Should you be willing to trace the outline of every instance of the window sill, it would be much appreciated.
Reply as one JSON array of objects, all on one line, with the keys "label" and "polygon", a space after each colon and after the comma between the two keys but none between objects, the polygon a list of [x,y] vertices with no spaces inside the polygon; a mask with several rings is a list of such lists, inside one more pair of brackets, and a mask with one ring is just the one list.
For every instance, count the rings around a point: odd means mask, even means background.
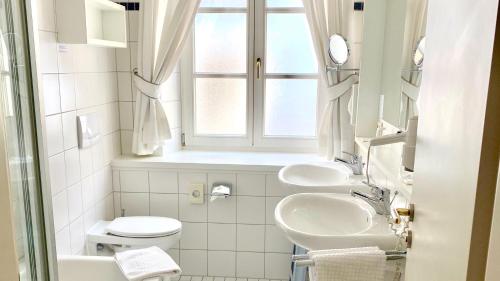
[{"label": "window sill", "polygon": [[253,152],[201,151],[186,151],[182,151],[169,153],[163,156],[153,156],[143,157],[128,155],[124,155],[113,160],[112,165],[115,168],[125,169],[144,168],[184,169],[201,170],[231,170],[275,172],[280,170],[284,166],[296,163],[317,162],[324,162],[325,160],[316,154],[310,153],[287,153]]}]

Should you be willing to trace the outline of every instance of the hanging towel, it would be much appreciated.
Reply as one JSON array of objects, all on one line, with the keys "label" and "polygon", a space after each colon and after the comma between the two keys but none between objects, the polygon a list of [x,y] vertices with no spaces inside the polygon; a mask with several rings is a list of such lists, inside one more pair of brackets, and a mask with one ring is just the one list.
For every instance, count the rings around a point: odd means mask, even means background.
[{"label": "hanging towel", "polygon": [[155,280],[161,280],[162,277],[171,277],[180,275],[181,271],[180,268],[170,256],[158,247],[154,246],[149,248],[124,251],[115,253],[115,260],[120,269],[125,277],[130,281]]},{"label": "hanging towel", "polygon": [[314,251],[310,251],[308,254],[310,258],[314,263],[314,266],[310,268],[310,279],[313,281],[384,281],[384,274],[386,266],[386,259],[385,252],[375,247],[368,247],[366,248],[338,249]]}]

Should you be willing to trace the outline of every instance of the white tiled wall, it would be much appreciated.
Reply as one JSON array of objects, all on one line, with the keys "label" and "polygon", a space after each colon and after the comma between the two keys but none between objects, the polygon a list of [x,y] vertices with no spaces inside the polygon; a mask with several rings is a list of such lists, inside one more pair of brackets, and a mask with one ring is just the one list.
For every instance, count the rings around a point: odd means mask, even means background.
[{"label": "white tiled wall", "polygon": [[[119,99],[120,122],[122,150],[122,154],[131,154],[131,150],[133,127],[135,107],[136,94],[133,88],[132,77],[132,70],[137,67],[137,57],[138,25],[139,11],[127,11],[128,27],[128,48],[116,50],[116,58]],[[181,142],[181,114],[180,91],[180,72],[177,66],[169,79],[162,85],[161,92],[161,100],[166,112],[172,134],[172,138],[168,140],[163,148],[167,152],[180,150]],[[142,1],[132,1],[140,3]],[[119,2],[128,2],[126,1],[116,1]]]},{"label": "white tiled wall", "polygon": [[[101,48],[82,45],[63,45],[57,43],[57,32],[55,14],[55,4],[53,0],[40,0],[36,2],[38,10],[39,46],[39,69],[41,73],[40,79],[45,109],[45,132],[47,137],[51,188],[53,203],[54,224],[56,233],[57,254],[82,254],[84,247],[85,231],[100,219],[111,218],[113,214],[112,177],[110,161],[121,154],[120,145],[118,90],[115,50],[110,48]],[[102,138],[96,145],[86,149],[77,149],[76,115],[97,112],[101,121]]]},{"label": "white tiled wall", "polygon": [[[288,279],[292,246],[284,236],[281,230],[276,227],[274,221],[274,206],[289,192],[281,187],[275,173],[266,173],[231,171],[202,171],[159,169],[125,169],[113,167],[113,185],[115,205],[115,215],[119,216],[123,207],[126,215],[158,215],[176,218],[183,222],[183,230],[180,243],[168,252],[179,262],[184,274],[196,276],[209,276],[263,279]],[[219,199],[208,203],[206,194],[214,183],[232,183],[234,195],[226,199]],[[189,203],[190,183],[203,183],[205,187],[205,201],[201,206]]]}]

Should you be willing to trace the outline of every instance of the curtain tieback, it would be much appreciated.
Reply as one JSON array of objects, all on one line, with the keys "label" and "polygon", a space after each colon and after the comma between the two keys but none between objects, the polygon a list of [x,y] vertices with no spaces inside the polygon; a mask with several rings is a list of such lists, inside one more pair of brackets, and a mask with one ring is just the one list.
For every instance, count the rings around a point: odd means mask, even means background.
[{"label": "curtain tieback", "polygon": [[353,85],[358,82],[358,78],[357,75],[350,75],[349,77],[339,83],[328,88],[328,94],[327,92],[328,99],[329,101],[333,101],[339,98],[345,94],[350,91]]},{"label": "curtain tieback", "polygon": [[159,97],[159,90],[160,86],[161,85],[150,82],[145,79],[140,75],[138,73],[135,69],[134,72],[134,83],[136,87],[140,92],[146,96],[147,96],[152,99],[158,99]]}]

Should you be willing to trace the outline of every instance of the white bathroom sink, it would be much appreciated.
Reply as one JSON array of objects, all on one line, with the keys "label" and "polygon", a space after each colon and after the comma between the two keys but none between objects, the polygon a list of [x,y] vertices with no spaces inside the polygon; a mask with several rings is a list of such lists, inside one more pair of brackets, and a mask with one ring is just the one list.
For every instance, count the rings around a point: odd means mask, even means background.
[{"label": "white bathroom sink", "polygon": [[339,163],[332,163],[295,164],[284,167],[279,172],[278,176],[281,183],[292,190],[299,192],[349,192],[350,177],[352,173],[350,169]]},{"label": "white bathroom sink", "polygon": [[290,241],[304,248],[311,250],[375,246],[385,250],[395,249],[396,238],[390,229],[385,217],[376,214],[373,208],[365,202],[348,194],[326,193],[302,193],[288,196],[279,202],[275,210],[275,219],[278,226],[283,230]]}]

